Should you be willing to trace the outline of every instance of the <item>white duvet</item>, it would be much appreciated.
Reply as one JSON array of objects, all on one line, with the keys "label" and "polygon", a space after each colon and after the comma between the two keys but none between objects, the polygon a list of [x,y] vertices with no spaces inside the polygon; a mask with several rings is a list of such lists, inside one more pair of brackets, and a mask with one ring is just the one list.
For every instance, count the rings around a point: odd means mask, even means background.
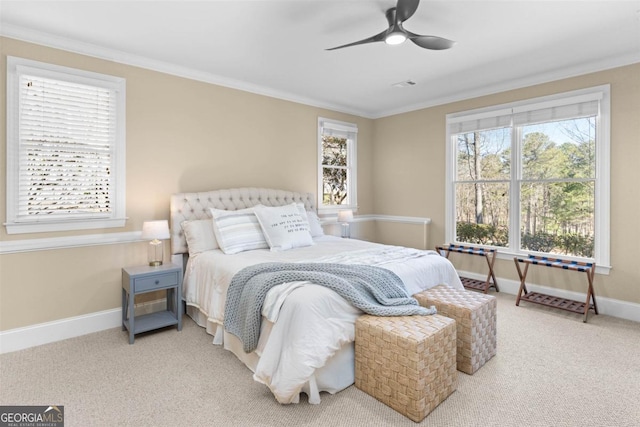
[{"label": "white duvet", "polygon": [[214,342],[234,352],[254,373],[254,379],[268,386],[280,403],[297,403],[301,392],[308,394],[310,403],[320,403],[319,391],[338,392],[353,383],[353,346],[355,321],[362,313],[333,291],[308,282],[293,282],[274,287],[268,294],[263,309],[262,331],[257,350],[251,354],[245,354],[238,339],[232,335],[223,333],[222,329],[227,288],[234,274],[246,266],[264,262],[320,262],[375,265],[391,270],[400,277],[411,295],[439,284],[443,284],[462,289],[462,284],[452,264],[435,252],[376,244],[359,240],[324,236],[314,239],[315,245],[281,252],[272,252],[268,250],[255,250],[227,256],[219,250],[206,251],[188,260],[183,291],[190,315],[210,333],[215,334]]}]

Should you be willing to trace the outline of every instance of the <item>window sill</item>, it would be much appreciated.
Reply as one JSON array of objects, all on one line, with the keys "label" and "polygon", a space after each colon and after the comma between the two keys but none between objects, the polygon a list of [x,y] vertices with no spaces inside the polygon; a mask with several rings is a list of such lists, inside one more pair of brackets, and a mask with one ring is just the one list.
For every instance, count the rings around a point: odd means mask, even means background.
[{"label": "window sill", "polygon": [[46,232],[71,231],[76,230],[98,229],[124,227],[127,218],[106,219],[98,219],[75,221],[53,221],[41,222],[5,223],[7,234],[20,234]]},{"label": "window sill", "polygon": [[357,213],[358,209],[357,205],[333,205],[329,206],[322,206],[317,208],[318,216],[336,216],[339,211],[344,210],[352,210],[355,216]]}]

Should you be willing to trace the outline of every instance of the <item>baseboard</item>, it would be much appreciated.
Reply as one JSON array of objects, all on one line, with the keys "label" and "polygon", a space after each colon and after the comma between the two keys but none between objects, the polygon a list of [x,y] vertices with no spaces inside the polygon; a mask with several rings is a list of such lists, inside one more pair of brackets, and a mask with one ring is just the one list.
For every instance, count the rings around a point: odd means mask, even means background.
[{"label": "baseboard", "polygon": [[[615,317],[633,321],[640,322],[640,304],[609,298],[596,295],[596,299],[599,313]],[[582,293],[555,288],[534,284],[527,283],[527,289],[531,291],[568,299],[579,301],[584,301],[586,298],[586,293]],[[508,294],[517,295],[520,286],[520,282],[503,278],[497,278],[500,291]],[[484,281],[486,280],[486,274],[481,274],[464,271],[458,271],[459,275],[461,276]]]},{"label": "baseboard", "polygon": [[[121,326],[122,322],[121,314],[122,310],[118,308],[31,326],[0,332],[0,354],[16,351],[49,343],[80,336],[104,330]],[[640,322],[640,304],[597,296],[599,313],[633,321]],[[527,284],[528,290],[580,301],[585,298],[585,294],[532,284]],[[165,300],[161,299],[136,305],[136,314],[144,314],[164,309]],[[498,277],[500,292],[516,295],[519,288],[519,282]],[[486,280],[486,275],[463,271],[458,271],[461,276],[482,280]],[[123,332],[123,339],[127,339]]]},{"label": "baseboard", "polygon": [[[122,326],[122,310],[118,308],[73,317],[0,332],[0,354],[7,353],[67,339]],[[165,299],[136,304],[136,315],[144,314],[165,309]],[[123,331],[123,341],[128,339]]]}]

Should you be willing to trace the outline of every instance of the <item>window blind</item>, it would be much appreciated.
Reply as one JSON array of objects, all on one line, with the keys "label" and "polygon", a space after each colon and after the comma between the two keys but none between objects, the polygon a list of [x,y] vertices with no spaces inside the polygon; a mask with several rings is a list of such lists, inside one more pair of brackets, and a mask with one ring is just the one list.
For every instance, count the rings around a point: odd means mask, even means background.
[{"label": "window blind", "polygon": [[447,121],[450,134],[456,134],[488,130],[513,126],[517,126],[595,116],[599,114],[600,102],[603,95],[600,91],[589,94],[542,102],[516,106],[509,108],[504,108],[448,118]]},{"label": "window blind", "polygon": [[599,109],[599,100],[590,100],[592,101],[579,102],[571,104],[547,107],[536,109],[530,109],[526,111],[516,112],[513,116],[513,122],[515,126],[524,125],[579,118],[597,116]]},{"label": "window blind", "polygon": [[320,123],[322,135],[341,137],[349,139],[354,139],[357,134],[358,130],[357,126],[353,124],[338,122],[325,121],[321,121]]},{"label": "window blind", "polygon": [[456,134],[487,130],[508,127],[511,125],[512,109],[504,109],[490,112],[469,115],[451,119],[448,120],[449,126],[449,130],[451,134]]},{"label": "window blind", "polygon": [[116,94],[114,89],[81,84],[27,74],[20,74],[19,81],[20,108],[19,113],[19,178],[18,217],[55,216],[61,219],[68,217],[109,215],[112,211],[113,187],[112,183],[113,163],[113,148],[116,143]]}]

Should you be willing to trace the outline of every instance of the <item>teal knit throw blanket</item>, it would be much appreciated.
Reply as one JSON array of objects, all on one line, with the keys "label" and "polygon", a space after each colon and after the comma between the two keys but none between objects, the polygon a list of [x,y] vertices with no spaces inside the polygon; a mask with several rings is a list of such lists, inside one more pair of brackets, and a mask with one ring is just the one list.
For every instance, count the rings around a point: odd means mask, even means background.
[{"label": "teal knit throw blanket", "polygon": [[224,328],[242,341],[244,352],[254,351],[257,346],[260,331],[262,307],[268,291],[274,286],[289,282],[300,281],[307,281],[330,288],[356,307],[368,314],[380,316],[430,315],[436,312],[435,307],[427,308],[421,307],[416,300],[408,295],[403,282],[395,273],[380,267],[365,265],[353,265],[310,263],[262,263],[242,269],[233,277],[227,293],[224,321]]}]

